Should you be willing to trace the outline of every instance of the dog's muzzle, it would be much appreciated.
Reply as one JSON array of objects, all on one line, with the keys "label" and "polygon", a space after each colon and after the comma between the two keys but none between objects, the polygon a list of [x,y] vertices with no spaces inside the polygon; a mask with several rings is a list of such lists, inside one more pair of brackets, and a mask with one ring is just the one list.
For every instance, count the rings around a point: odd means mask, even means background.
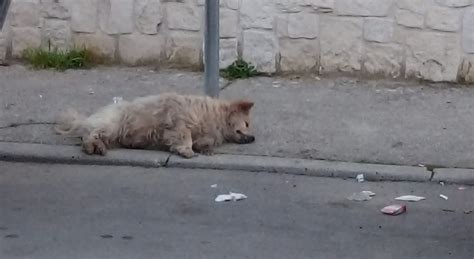
[{"label": "dog's muzzle", "polygon": [[247,144],[251,143],[255,141],[255,137],[251,135],[247,135],[241,134],[238,141],[238,144]]}]

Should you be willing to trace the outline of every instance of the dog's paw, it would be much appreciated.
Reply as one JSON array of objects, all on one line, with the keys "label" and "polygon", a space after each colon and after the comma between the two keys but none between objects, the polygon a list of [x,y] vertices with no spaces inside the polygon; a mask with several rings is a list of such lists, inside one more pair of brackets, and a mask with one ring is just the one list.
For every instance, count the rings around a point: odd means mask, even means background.
[{"label": "dog's paw", "polygon": [[85,153],[90,155],[95,154],[104,156],[107,152],[107,149],[105,145],[102,141],[98,140],[94,140],[96,141],[84,142],[83,145],[83,150]]},{"label": "dog's paw", "polygon": [[188,159],[198,156],[197,155],[192,149],[183,149],[185,150],[181,150],[177,153],[181,156]]},{"label": "dog's paw", "polygon": [[200,155],[201,154],[207,156],[212,156],[214,155],[214,151],[209,149],[210,150],[202,150],[198,151]]}]

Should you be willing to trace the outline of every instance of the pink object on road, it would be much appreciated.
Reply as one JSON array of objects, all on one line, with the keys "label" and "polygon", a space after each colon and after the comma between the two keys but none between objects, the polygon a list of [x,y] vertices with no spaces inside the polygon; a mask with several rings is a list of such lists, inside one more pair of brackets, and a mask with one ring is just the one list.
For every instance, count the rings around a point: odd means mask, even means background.
[{"label": "pink object on road", "polygon": [[407,211],[406,205],[398,204],[393,204],[395,205],[390,205],[385,207],[381,209],[381,212],[388,215],[392,215],[394,216],[399,215]]}]

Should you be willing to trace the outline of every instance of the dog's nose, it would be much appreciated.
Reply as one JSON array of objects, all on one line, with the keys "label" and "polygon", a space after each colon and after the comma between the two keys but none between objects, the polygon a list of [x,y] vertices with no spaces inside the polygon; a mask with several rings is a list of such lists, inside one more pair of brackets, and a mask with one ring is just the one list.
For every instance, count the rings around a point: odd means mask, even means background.
[{"label": "dog's nose", "polygon": [[255,137],[254,136],[250,136],[249,135],[248,140],[250,143],[255,141]]}]

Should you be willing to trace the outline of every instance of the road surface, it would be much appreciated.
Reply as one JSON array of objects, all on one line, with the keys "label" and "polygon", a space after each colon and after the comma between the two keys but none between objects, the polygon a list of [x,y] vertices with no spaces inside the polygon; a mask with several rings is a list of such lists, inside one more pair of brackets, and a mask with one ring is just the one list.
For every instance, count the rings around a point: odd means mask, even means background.
[{"label": "road surface", "polygon": [[[470,210],[474,210],[474,187],[459,190],[457,185],[443,185],[432,183],[371,182],[359,183],[349,180],[263,173],[119,167],[8,163],[0,163],[0,259],[22,258],[49,259],[70,258],[107,259],[136,258],[338,258],[474,258],[474,213],[466,214]],[[408,212],[397,217],[380,214],[380,208],[395,202],[394,198],[406,194],[424,195],[427,200],[408,204]],[[245,193],[249,198],[236,202],[217,203],[213,200],[219,194],[231,191]],[[377,194],[372,200],[363,202],[350,201],[346,197],[355,191],[370,190]],[[450,197],[447,201],[440,198],[440,193]]]}]

